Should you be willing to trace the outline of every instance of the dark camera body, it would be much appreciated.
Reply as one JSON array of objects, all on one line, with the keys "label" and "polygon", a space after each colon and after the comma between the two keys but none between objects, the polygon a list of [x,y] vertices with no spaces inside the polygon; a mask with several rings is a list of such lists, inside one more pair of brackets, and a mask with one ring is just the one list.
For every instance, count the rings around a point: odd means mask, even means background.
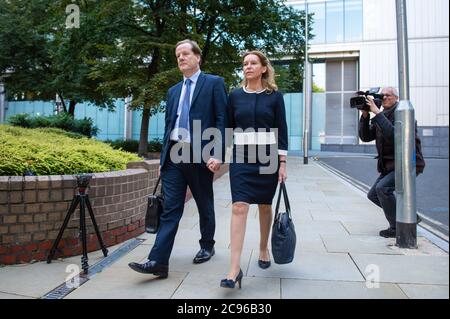
[{"label": "dark camera body", "polygon": [[380,89],[381,88],[373,88],[369,90],[364,92],[365,91],[360,91],[356,92],[356,96],[350,99],[350,106],[351,108],[355,108],[362,111],[369,111],[370,107],[368,106],[366,101],[366,97],[370,95],[370,96],[374,97],[374,101],[375,105],[379,108],[381,108],[383,100],[384,95],[379,93]]}]

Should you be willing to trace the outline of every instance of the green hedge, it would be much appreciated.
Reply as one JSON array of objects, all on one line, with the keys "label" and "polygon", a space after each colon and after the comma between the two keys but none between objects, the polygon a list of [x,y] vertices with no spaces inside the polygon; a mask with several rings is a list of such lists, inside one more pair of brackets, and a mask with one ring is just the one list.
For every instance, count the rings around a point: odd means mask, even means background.
[{"label": "green hedge", "polygon": [[[137,153],[138,151],[139,141],[135,140],[114,140],[116,141],[107,140],[105,142],[111,145],[114,149],[123,150],[128,152]],[[150,152],[161,152],[162,150],[162,139],[157,138],[149,142],[147,151]]]},{"label": "green hedge", "polygon": [[25,113],[20,113],[22,114],[17,114],[8,118],[7,122],[14,126],[18,126],[26,128],[58,128],[62,129],[66,131],[77,133],[84,135],[88,137],[96,136],[99,130],[93,123],[93,120],[90,118],[79,119],[75,119],[70,115],[66,113],[61,113],[56,115],[44,116],[37,116],[33,117]]},{"label": "green hedge", "polygon": [[114,149],[108,144],[76,134],[53,128],[39,129],[30,129],[5,125],[0,125],[0,176],[23,176],[28,170],[38,175],[66,175],[84,173],[106,172],[126,169],[126,163],[134,161],[138,161],[142,159],[134,154]]}]

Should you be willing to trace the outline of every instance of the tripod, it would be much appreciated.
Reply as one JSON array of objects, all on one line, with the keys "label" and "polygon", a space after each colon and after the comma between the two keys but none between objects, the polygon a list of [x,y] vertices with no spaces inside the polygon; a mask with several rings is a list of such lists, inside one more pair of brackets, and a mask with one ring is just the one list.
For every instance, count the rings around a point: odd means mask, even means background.
[{"label": "tripod", "polygon": [[93,175],[91,174],[82,174],[80,175],[76,175],[77,180],[78,194],[75,195],[56,239],[51,249],[47,259],[47,263],[51,263],[52,259],[53,259],[62,236],[69,222],[72,214],[80,203],[80,231],[82,243],[82,248],[83,254],[81,258],[82,268],[87,275],[89,268],[87,250],[87,237],[85,215],[85,206],[87,208],[103,253],[104,257],[107,257],[108,251],[105,246],[101,237],[92,209],[88,194],[86,194],[86,190],[89,186],[89,182]]}]

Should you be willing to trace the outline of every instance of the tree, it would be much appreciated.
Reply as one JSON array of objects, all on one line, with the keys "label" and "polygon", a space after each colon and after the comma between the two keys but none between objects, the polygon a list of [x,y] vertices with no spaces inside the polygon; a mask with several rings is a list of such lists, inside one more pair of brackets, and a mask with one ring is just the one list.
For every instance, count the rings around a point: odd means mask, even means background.
[{"label": "tree", "polygon": [[77,1],[80,11],[80,27],[67,29],[65,8],[73,2],[69,0],[20,0],[14,1],[0,0],[0,74],[9,73],[4,80],[9,93],[33,99],[53,99],[57,93],[69,102],[68,112],[73,114],[76,103],[87,100],[99,106],[113,108],[113,98],[133,97],[130,108],[143,110],[138,154],[143,155],[147,151],[149,122],[151,115],[164,109],[164,101],[168,88],[180,80],[182,75],[177,70],[174,52],[175,45],[179,40],[190,38],[197,41],[203,50],[202,70],[223,76],[229,86],[235,86],[239,80],[238,71],[241,67],[241,55],[244,50],[260,49],[273,59],[289,56],[297,63],[295,69],[301,72],[304,47],[304,14],[286,6],[282,0],[121,0],[95,1],[91,0]]},{"label": "tree", "polygon": [[73,116],[77,103],[87,101],[102,107],[114,108],[113,100],[114,96],[97,90],[102,80],[101,78],[94,79],[90,77],[91,71],[89,61],[102,59],[100,47],[108,43],[112,40],[104,35],[111,31],[107,26],[96,20],[96,11],[98,7],[94,5],[92,1],[78,1],[81,12],[80,19],[80,28],[68,28],[66,24],[66,8],[72,1],[35,0],[31,1],[23,0],[8,1],[0,0],[0,75],[4,74],[3,79],[9,96],[23,97],[29,100],[54,100],[57,93],[62,99],[64,110]]},{"label": "tree", "polygon": [[151,115],[164,108],[163,101],[168,88],[181,79],[181,74],[177,71],[174,53],[175,44],[180,40],[189,38],[197,41],[203,50],[202,70],[223,76],[228,84],[232,86],[237,84],[239,77],[236,71],[241,67],[241,54],[244,50],[259,49],[275,59],[288,55],[299,61],[303,60],[304,44],[304,14],[284,5],[282,0],[158,0],[143,0],[139,1],[112,0],[99,3],[99,17],[115,30],[114,34],[118,35],[116,43],[103,46],[105,59],[97,59],[94,63],[94,71],[91,75],[93,79],[99,80],[104,78],[100,88],[104,93],[117,95],[121,97],[133,96],[131,108],[143,110],[139,147],[139,154],[144,154],[148,144],[148,125]]},{"label": "tree", "polygon": [[275,64],[274,66],[276,74],[276,81],[279,87],[279,90],[285,93],[293,93],[302,92],[303,88],[303,81],[302,64],[298,61],[293,61],[285,62],[285,64]]}]

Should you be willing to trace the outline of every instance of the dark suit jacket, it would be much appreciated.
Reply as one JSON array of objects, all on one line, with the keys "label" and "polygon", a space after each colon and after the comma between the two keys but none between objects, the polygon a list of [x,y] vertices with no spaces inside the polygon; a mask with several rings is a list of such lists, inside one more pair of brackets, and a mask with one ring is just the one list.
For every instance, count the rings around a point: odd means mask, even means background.
[{"label": "dark suit jacket", "polygon": [[[201,138],[201,134],[208,128],[217,128],[222,134],[217,146],[221,148],[222,152],[220,157],[213,152],[212,156],[223,162],[225,157],[225,129],[227,126],[227,94],[223,78],[217,76],[206,74],[202,72],[198,79],[192,99],[189,115],[191,143],[199,142]],[[169,89],[166,102],[165,130],[160,163],[162,168],[167,161],[170,149],[170,136],[176,122],[179,103],[183,82],[183,80]],[[195,143],[194,146],[193,154],[198,158],[202,157],[198,150],[203,148],[213,140],[213,136],[210,139],[201,141],[201,148],[196,149]],[[201,131],[194,134],[193,129],[193,120],[201,120]],[[203,165],[206,162],[202,160]]]}]

